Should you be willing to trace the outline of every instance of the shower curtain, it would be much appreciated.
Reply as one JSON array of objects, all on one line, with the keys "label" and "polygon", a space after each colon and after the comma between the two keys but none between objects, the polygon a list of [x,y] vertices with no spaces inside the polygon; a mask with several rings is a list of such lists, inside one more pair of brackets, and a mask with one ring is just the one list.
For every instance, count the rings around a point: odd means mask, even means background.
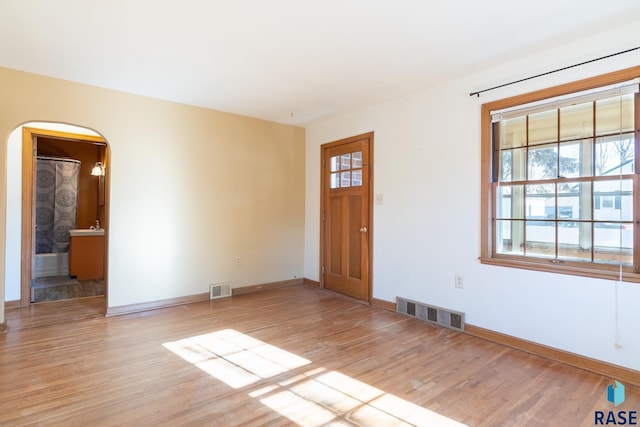
[{"label": "shower curtain", "polygon": [[80,161],[71,159],[63,159],[38,156],[37,160],[36,179],[36,254],[48,253],[69,252],[69,230],[76,228],[76,215]]}]

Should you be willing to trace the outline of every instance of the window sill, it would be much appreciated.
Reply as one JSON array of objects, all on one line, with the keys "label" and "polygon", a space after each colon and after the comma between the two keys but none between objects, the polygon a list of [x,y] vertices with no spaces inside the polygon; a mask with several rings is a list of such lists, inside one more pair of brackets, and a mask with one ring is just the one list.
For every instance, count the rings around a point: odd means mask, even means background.
[{"label": "window sill", "polygon": [[[481,257],[479,259],[482,264],[546,272],[602,279],[617,281],[620,275],[618,270],[611,270],[591,268],[569,265],[556,264],[550,265],[549,263],[532,261],[497,258],[491,258]],[[640,283],[640,273],[626,271],[622,271],[622,282]]]}]

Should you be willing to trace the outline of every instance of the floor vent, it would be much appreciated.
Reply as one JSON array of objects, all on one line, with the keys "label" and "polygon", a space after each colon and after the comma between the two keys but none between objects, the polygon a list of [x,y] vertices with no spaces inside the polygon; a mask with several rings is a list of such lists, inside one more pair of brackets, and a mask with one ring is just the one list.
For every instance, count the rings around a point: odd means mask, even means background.
[{"label": "floor vent", "polygon": [[216,299],[220,298],[229,297],[232,295],[232,289],[230,283],[220,283],[216,284],[210,284],[210,299]]},{"label": "floor vent", "polygon": [[407,308],[406,313],[410,315],[415,316],[416,314],[416,307],[415,303],[411,302],[408,301],[406,305]]},{"label": "floor vent", "polygon": [[464,331],[464,313],[459,312],[406,299],[397,296],[396,301],[397,312],[403,314],[445,327],[462,332]]}]

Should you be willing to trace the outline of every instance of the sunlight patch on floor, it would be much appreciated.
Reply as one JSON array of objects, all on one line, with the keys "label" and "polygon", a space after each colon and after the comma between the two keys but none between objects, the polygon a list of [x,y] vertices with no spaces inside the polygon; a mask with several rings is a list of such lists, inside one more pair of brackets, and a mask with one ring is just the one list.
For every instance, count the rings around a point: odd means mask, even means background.
[{"label": "sunlight patch on floor", "polygon": [[212,333],[162,344],[164,347],[196,366],[215,378],[236,389],[244,387],[257,382],[289,371],[311,363],[310,361],[235,331],[227,329]]},{"label": "sunlight patch on floor", "polygon": [[259,383],[260,387],[253,390],[248,390],[248,395],[297,424],[304,426],[340,425],[349,426],[381,425],[390,426],[418,425],[462,427],[465,425],[335,371],[330,371],[322,367],[300,372],[300,368],[310,365],[311,361],[231,329],[214,332],[163,344],[164,347],[205,372],[235,389],[243,388]]}]

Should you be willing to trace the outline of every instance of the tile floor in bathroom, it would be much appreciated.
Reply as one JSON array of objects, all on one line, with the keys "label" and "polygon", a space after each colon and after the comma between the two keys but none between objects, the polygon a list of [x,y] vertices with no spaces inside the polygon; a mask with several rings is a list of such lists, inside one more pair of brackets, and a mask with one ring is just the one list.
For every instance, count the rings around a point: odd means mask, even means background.
[{"label": "tile floor in bathroom", "polygon": [[79,281],[75,278],[67,276],[55,276],[51,277],[32,278],[31,302],[44,302],[103,295],[105,294],[105,285],[103,279],[95,280],[83,280]]}]

